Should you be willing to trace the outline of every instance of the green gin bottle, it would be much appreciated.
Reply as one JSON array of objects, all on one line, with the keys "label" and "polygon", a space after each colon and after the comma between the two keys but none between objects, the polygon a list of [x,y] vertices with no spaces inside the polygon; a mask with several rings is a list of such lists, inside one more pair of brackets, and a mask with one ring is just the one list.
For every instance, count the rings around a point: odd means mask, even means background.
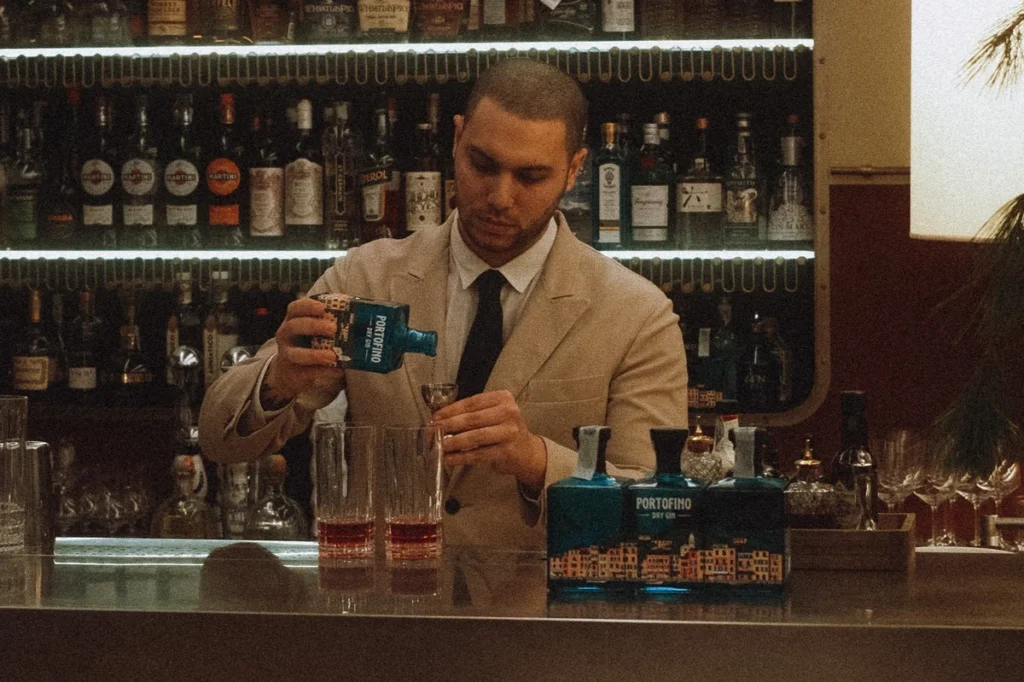
[{"label": "green gin bottle", "polygon": [[631,517],[631,528],[637,537],[639,578],[644,592],[653,595],[690,592],[702,583],[702,556],[700,551],[699,516],[703,500],[703,486],[697,481],[684,477],[681,472],[681,456],[689,434],[687,429],[671,427],[656,427],[649,430],[655,450],[657,465],[656,476],[630,484],[627,491],[627,504]]}]

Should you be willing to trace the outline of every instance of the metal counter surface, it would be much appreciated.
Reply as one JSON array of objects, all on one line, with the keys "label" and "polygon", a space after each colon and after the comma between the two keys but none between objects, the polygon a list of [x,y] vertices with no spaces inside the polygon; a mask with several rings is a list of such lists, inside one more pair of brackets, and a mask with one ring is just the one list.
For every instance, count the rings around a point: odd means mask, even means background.
[{"label": "metal counter surface", "polygon": [[60,538],[53,556],[0,555],[0,663],[3,679],[73,679],[163,679],[185,675],[216,679],[317,679],[329,672],[341,679],[617,679],[655,674],[664,680],[727,675],[735,679],[871,679],[1024,679],[1024,555],[982,552],[919,552],[913,574],[795,571],[784,596],[753,601],[547,601],[544,556],[467,547],[446,548],[445,557],[433,567],[331,567],[319,565],[315,543],[284,543]]}]

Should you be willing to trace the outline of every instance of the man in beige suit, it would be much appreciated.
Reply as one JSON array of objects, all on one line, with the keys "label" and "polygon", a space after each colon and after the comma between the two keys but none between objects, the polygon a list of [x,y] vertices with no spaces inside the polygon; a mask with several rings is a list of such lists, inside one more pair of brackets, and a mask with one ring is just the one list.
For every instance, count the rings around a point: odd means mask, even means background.
[{"label": "man in beige suit", "polygon": [[[444,524],[446,543],[543,549],[545,490],[550,484],[572,474],[576,461],[571,428],[585,424],[608,424],[613,430],[608,449],[609,473],[634,477],[649,473],[655,461],[648,434],[650,426],[685,424],[687,378],[681,333],[669,300],[651,283],[576,240],[556,207],[584,164],[587,104],[576,82],[549,66],[523,60],[504,62],[481,75],[470,97],[464,116],[455,116],[454,153],[458,208],[443,225],[418,231],[404,240],[381,239],[351,250],[316,282],[309,293],[334,292],[410,304],[410,327],[440,332],[438,357],[407,355],[404,368],[386,375],[335,369],[333,351],[302,348],[302,338],[314,334],[334,336],[334,321],[323,318],[323,304],[308,298],[293,302],[280,329],[250,362],[232,369],[212,386],[203,405],[201,427],[203,452],[215,461],[253,460],[309,427],[313,414],[346,389],[350,419],[384,425],[435,421],[444,428],[447,471]],[[500,296],[494,369],[470,370],[463,347],[476,347],[485,298]],[[461,399],[431,416],[419,395],[421,383],[454,380],[459,376]],[[483,391],[465,398],[460,386],[478,382]],[[495,294],[482,294],[485,279],[497,281]]]}]

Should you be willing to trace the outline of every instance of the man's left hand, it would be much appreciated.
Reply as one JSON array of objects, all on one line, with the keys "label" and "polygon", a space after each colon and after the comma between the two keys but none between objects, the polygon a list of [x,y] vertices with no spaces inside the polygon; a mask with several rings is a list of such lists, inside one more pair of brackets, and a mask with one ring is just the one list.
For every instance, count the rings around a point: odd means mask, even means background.
[{"label": "man's left hand", "polygon": [[529,431],[518,406],[510,392],[502,390],[482,393],[453,403],[433,413],[432,423],[439,425],[446,434],[444,438],[445,464],[449,466],[488,463],[498,472],[513,475],[525,488],[541,491],[544,484],[547,462],[547,452],[543,439]]}]

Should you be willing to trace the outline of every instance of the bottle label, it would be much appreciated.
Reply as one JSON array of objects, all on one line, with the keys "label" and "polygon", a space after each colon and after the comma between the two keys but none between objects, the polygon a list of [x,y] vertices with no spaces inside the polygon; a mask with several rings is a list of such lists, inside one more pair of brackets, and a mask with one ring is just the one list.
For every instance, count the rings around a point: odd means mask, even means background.
[{"label": "bottle label", "polygon": [[758,217],[758,191],[752,180],[750,183],[731,183],[725,195],[725,205],[726,219],[728,223],[737,224],[756,225]]},{"label": "bottle label", "polygon": [[20,188],[16,187],[9,190],[8,195],[8,216],[12,231],[16,238],[21,241],[32,241],[37,237],[38,189],[34,187],[28,188]]},{"label": "bottle label", "polygon": [[187,0],[148,0],[148,32],[150,36],[187,36]]},{"label": "bottle label", "polygon": [[406,223],[408,231],[414,231],[421,228],[440,224],[442,220],[441,215],[441,191],[442,181],[440,172],[413,172],[406,174]]},{"label": "bottle label", "polygon": [[662,241],[667,240],[667,234],[669,206],[669,189],[667,185],[635,185],[631,188],[632,196],[632,214],[633,238],[637,241]]},{"label": "bottle label", "polygon": [[390,168],[378,168],[359,175],[359,182],[362,187],[363,201],[363,216],[366,221],[373,222],[378,222],[384,219],[386,210],[387,194],[399,177],[399,173]]},{"label": "bottle label", "polygon": [[101,159],[91,159],[84,163],[80,174],[81,182],[84,191],[91,196],[101,196],[107,194],[112,188],[114,184],[114,173],[110,165]]},{"label": "bottle label", "polygon": [[127,205],[123,206],[124,225],[129,226],[152,226],[154,221],[154,208],[153,204],[146,204],[144,205]]},{"label": "bottle label", "polygon": [[397,33],[408,33],[410,6],[410,0],[360,0],[358,4],[360,29],[364,32],[369,31],[381,31]]},{"label": "bottle label", "polygon": [[166,167],[164,173],[164,183],[168,192],[175,197],[189,197],[199,186],[199,172],[195,165],[184,159],[177,159],[170,162]]},{"label": "bottle label", "polygon": [[153,191],[156,179],[155,167],[150,162],[143,159],[131,159],[122,166],[121,177],[121,182],[124,189],[130,196],[143,196],[149,194]]},{"label": "bottle label", "polygon": [[53,207],[47,213],[45,217],[45,224],[48,232],[51,239],[61,241],[67,241],[75,238],[75,217],[71,210],[64,207]]},{"label": "bottle label", "polygon": [[110,204],[97,206],[83,205],[83,225],[89,226],[100,225],[104,225],[109,226],[113,224],[113,206]]},{"label": "bottle label", "polygon": [[284,236],[284,202],[283,198],[284,170],[279,168],[251,168],[250,173],[250,232],[253,236],[272,237]]},{"label": "bottle label", "polygon": [[168,204],[166,207],[166,222],[168,226],[193,226],[198,224],[198,206],[193,204],[191,205],[178,205]]},{"label": "bottle label", "polygon": [[334,38],[343,38],[352,36],[355,32],[356,15],[355,0],[303,0],[301,8],[301,18],[303,39],[308,42],[329,41]]},{"label": "bottle label", "polygon": [[323,225],[323,170],[322,166],[307,159],[297,159],[286,166],[284,174],[285,184],[285,224],[290,225]]},{"label": "bottle label", "polygon": [[48,389],[51,376],[49,357],[25,356],[15,356],[12,363],[13,375],[13,385],[15,390],[34,391],[44,391]]},{"label": "bottle label", "polygon": [[213,22],[219,33],[229,33],[239,30],[241,10],[239,0],[213,0],[212,4],[212,14]]},{"label": "bottle label", "polygon": [[720,213],[722,209],[722,187],[720,183],[696,182],[680,182],[677,186],[677,212],[682,213]]},{"label": "bottle label", "polygon": [[698,349],[698,358],[706,358],[710,357],[711,337],[711,328],[700,328],[699,332]]},{"label": "bottle label", "polygon": [[483,4],[483,24],[488,26],[495,25],[505,25],[507,21],[506,16],[506,0],[482,0]]},{"label": "bottle label", "polygon": [[96,367],[70,367],[68,373],[68,385],[70,389],[87,391],[97,389],[97,371]]},{"label": "bottle label", "polygon": [[602,30],[607,33],[616,33],[633,32],[635,28],[635,13],[634,0],[602,0]]},{"label": "bottle label", "polygon": [[231,204],[227,205],[211,205],[209,208],[209,221],[210,225],[223,226],[236,226],[240,224],[240,209],[238,204]]},{"label": "bottle label", "polygon": [[240,187],[241,175],[239,168],[235,162],[228,158],[220,157],[209,162],[206,171],[206,178],[208,189],[216,196],[228,196]]},{"label": "bottle label", "polygon": [[599,221],[619,221],[621,217],[621,168],[617,163],[600,164],[598,171],[599,181]]},{"label": "bottle label", "polygon": [[418,34],[423,37],[436,36],[457,36],[460,30],[465,7],[465,0],[420,0],[416,6],[416,29]]}]

